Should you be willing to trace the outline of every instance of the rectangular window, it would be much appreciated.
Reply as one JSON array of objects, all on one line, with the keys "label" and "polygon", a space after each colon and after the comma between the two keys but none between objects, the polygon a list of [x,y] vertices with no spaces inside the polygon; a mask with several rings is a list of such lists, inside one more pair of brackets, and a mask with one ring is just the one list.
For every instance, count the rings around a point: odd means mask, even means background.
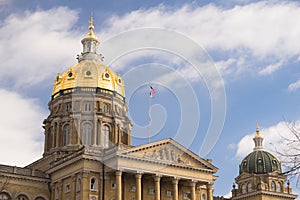
[{"label": "rectangular window", "polygon": [[84,105],[84,111],[91,111],[91,103],[90,102],[86,102]]},{"label": "rectangular window", "polygon": [[190,193],[184,193],[183,195],[184,199],[190,199],[191,196]]},{"label": "rectangular window", "polygon": [[66,184],[68,185],[65,185],[65,192],[70,192],[70,184]]},{"label": "rectangular window", "polygon": [[111,189],[116,189],[116,184],[117,183],[113,182],[111,184]]},{"label": "rectangular window", "polygon": [[166,193],[167,197],[172,197],[172,191],[171,190],[167,190]]},{"label": "rectangular window", "polygon": [[70,103],[66,105],[66,112],[71,112],[72,106]]},{"label": "rectangular window", "polygon": [[149,188],[149,193],[150,195],[154,195],[155,193],[155,189],[153,188]]},{"label": "rectangular window", "polygon": [[130,188],[130,192],[136,192],[136,186],[134,185],[133,184]]}]

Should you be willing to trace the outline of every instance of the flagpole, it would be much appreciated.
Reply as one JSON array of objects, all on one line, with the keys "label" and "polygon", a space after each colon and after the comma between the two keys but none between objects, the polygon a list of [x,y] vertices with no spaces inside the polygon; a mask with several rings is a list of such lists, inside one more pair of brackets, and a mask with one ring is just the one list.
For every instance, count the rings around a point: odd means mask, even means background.
[{"label": "flagpole", "polygon": [[[151,97],[149,94],[148,99],[148,143],[150,143],[150,132],[151,134],[150,125],[151,121],[150,114],[150,107],[151,101]],[[149,82],[149,86],[150,88],[150,84]]]}]

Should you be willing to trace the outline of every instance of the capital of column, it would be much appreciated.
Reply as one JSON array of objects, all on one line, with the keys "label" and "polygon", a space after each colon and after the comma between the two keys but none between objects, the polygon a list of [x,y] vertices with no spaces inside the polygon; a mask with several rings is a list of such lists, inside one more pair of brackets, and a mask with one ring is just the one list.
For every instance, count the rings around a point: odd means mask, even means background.
[{"label": "capital of column", "polygon": [[135,174],[136,179],[141,179],[142,175],[141,173],[136,173],[138,174]]},{"label": "capital of column", "polygon": [[172,183],[177,185],[179,181],[179,178],[178,177],[174,177],[172,180]]},{"label": "capital of column", "polygon": [[76,174],[74,174],[72,175],[71,176],[72,181],[76,181]]},{"label": "capital of column", "polygon": [[116,176],[121,176],[122,175],[122,171],[118,171],[120,170],[116,171]]},{"label": "capital of column", "polygon": [[191,187],[195,187],[195,186],[197,182],[193,180],[192,179],[189,183],[189,184]]},{"label": "capital of column", "polygon": [[213,184],[211,183],[207,183],[206,185],[207,189],[213,189]]},{"label": "capital of column", "polygon": [[89,174],[89,171],[83,171],[82,174],[82,178],[87,178]]},{"label": "capital of column", "polygon": [[154,181],[157,182],[159,182],[161,178],[161,175],[155,175],[154,177]]}]

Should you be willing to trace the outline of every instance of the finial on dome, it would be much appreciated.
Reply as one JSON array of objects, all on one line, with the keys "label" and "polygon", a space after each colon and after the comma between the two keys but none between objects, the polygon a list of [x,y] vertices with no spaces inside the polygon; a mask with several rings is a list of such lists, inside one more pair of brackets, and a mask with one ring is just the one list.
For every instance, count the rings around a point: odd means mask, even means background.
[{"label": "finial on dome", "polygon": [[263,137],[261,136],[258,123],[256,125],[256,131],[255,135],[253,139],[255,144],[254,150],[262,150],[263,148],[262,141],[263,143]]},{"label": "finial on dome", "polygon": [[258,123],[256,123],[256,132],[255,137],[261,137],[261,136]]},{"label": "finial on dome", "polygon": [[93,13],[91,13],[91,16],[89,22],[89,30],[92,31],[94,30],[94,26]]}]

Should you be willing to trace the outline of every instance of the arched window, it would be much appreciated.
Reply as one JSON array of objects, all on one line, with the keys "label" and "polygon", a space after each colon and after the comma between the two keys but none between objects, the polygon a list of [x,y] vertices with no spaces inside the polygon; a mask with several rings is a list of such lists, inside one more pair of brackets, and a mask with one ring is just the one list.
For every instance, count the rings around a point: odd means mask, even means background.
[{"label": "arched window", "polygon": [[79,178],[78,177],[76,187],[76,191],[80,191],[81,189],[81,179]]},{"label": "arched window", "polygon": [[249,182],[247,186],[248,188],[248,192],[252,192],[252,184],[250,183]]},{"label": "arched window", "polygon": [[242,193],[246,193],[247,192],[246,189],[246,185],[244,183],[242,186]]},{"label": "arched window", "polygon": [[68,124],[64,126],[63,131],[63,135],[64,137],[63,142],[64,146],[66,146],[70,144],[70,127]]},{"label": "arched window", "polygon": [[202,192],[201,199],[202,200],[206,200],[206,195],[203,193]]},{"label": "arched window", "polygon": [[90,179],[90,190],[98,190],[98,184],[97,179],[93,177],[93,178]]},{"label": "arched window", "polygon": [[28,200],[28,197],[22,194],[18,196],[17,199],[18,200]]},{"label": "arched window", "polygon": [[59,198],[59,189],[57,187],[55,190],[55,200],[58,200]]},{"label": "arched window", "polygon": [[11,199],[9,195],[8,194],[3,192],[4,193],[0,193],[0,200],[10,200]]},{"label": "arched window", "polygon": [[271,191],[275,191],[276,188],[275,183],[273,180],[271,183]]},{"label": "arched window", "polygon": [[44,200],[46,199],[42,197],[39,197],[35,198],[35,200]]},{"label": "arched window", "polygon": [[92,143],[92,125],[88,123],[84,123],[82,127],[82,143],[85,145],[91,145]]},{"label": "arched window", "polygon": [[279,182],[277,182],[276,190],[277,192],[281,192],[281,183]]},{"label": "arched window", "polygon": [[110,129],[108,125],[104,125],[102,128],[102,145],[104,148],[108,148],[109,146],[109,137]]}]

